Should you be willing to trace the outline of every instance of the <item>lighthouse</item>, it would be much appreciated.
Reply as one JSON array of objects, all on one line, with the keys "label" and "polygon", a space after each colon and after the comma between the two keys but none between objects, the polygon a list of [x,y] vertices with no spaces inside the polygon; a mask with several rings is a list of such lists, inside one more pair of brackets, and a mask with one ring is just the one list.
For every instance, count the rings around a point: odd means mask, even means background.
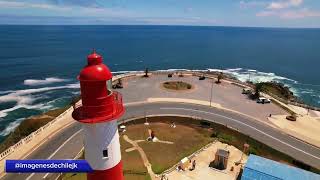
[{"label": "lighthouse", "polygon": [[122,164],[117,121],[124,113],[124,109],[121,94],[112,90],[112,75],[108,67],[103,62],[103,58],[94,51],[94,52],[87,57],[87,65],[82,69],[78,78],[80,82],[81,95],[82,103],[75,105],[74,110],[72,114],[73,118],[82,124],[84,136],[84,142],[85,158],[88,162],[94,171],[87,174],[87,180],[123,180]]}]

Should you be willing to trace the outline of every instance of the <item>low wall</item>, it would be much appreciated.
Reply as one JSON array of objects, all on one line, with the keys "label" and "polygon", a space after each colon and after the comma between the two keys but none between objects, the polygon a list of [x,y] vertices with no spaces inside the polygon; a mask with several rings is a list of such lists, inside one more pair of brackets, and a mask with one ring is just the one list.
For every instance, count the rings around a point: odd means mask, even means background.
[{"label": "low wall", "polygon": [[[19,148],[21,145],[30,143],[31,141],[39,135],[43,133],[48,127],[52,126],[55,122],[61,118],[67,113],[73,110],[73,107],[70,107],[70,108],[48,123],[29,135],[7,149],[0,154],[0,161],[4,159]],[[183,71],[177,70],[173,70],[171,71],[154,71],[149,73],[152,74],[161,74],[163,75],[171,73],[184,74],[186,75],[201,76],[203,75],[208,78],[216,78],[216,76],[194,71],[189,71],[185,70]],[[303,104],[287,101],[284,100],[272,94],[268,94],[272,97],[286,104],[291,104],[293,105],[302,107],[313,110],[320,111],[320,108],[316,107],[314,107]],[[114,75],[113,81],[115,81],[119,79],[126,78],[135,77],[144,75],[145,74],[140,72],[138,73],[134,73],[122,74],[115,76]],[[224,78],[228,81],[237,85],[245,87],[253,87],[250,84],[242,82],[238,80],[228,78]]]}]

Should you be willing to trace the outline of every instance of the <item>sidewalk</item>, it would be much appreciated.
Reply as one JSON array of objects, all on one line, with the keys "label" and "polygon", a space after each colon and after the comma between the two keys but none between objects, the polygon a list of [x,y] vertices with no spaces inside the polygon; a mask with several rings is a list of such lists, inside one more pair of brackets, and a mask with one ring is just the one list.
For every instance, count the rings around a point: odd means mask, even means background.
[{"label": "sidewalk", "polygon": [[[311,116],[301,115],[298,117],[297,121],[293,122],[286,120],[286,115],[272,115],[272,118],[268,118],[269,123],[243,113],[222,107],[220,104],[212,103],[212,107],[224,110],[242,115],[258,121],[259,122],[267,125],[294,137],[301,140],[320,148],[320,129],[319,131],[320,123],[320,118]],[[190,99],[172,98],[148,98],[147,102],[169,102],[186,103],[190,103],[209,106],[210,102],[206,101],[202,101]]]},{"label": "sidewalk", "polygon": [[275,124],[280,129],[290,135],[298,138],[304,141],[314,145],[318,147],[320,147],[320,133],[319,129],[320,125],[320,118],[318,117],[313,117],[306,115],[302,116],[298,116],[296,121],[291,121],[287,120],[285,115],[272,115],[274,116],[268,118],[271,122]]}]

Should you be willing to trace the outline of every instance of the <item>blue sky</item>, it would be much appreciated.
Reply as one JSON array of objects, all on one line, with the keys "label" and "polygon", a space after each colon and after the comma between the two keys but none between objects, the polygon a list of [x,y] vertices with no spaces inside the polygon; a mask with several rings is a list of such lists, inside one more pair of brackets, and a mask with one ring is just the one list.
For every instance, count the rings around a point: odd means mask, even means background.
[{"label": "blue sky", "polygon": [[244,26],[267,27],[320,27],[320,0],[0,0],[0,24],[112,24],[175,25],[198,25],[221,26]]}]

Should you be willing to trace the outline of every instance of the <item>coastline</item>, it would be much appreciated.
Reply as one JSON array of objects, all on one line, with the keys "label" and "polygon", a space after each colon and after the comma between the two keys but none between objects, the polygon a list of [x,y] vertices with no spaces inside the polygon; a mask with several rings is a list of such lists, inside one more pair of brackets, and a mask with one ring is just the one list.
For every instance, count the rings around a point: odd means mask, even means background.
[{"label": "coastline", "polygon": [[[22,121],[23,123],[19,124],[15,129],[6,136],[0,144],[0,150],[2,151],[14,144],[24,137],[33,132],[38,128],[45,124],[45,123],[49,122],[59,115],[54,113],[55,112],[59,112],[64,110],[70,108],[70,102],[68,105],[52,110],[50,110],[41,114],[29,117]],[[171,69],[167,70],[163,70],[153,71],[149,74],[163,74],[170,73],[174,72],[183,73],[187,75],[200,76],[203,74],[208,77],[215,77],[222,71],[208,71],[196,70],[196,71],[184,69]],[[252,84],[243,82],[238,79],[230,74],[226,73],[224,79],[235,85],[238,85],[244,87],[248,86],[252,86]],[[297,114],[302,114],[308,111],[305,107],[300,107],[306,104],[299,104],[300,106],[293,104],[289,104],[293,102],[280,99],[280,102],[284,102],[285,101],[289,108],[297,112]],[[128,78],[131,76],[139,74],[144,74],[143,71],[134,71],[133,73],[129,71],[123,71],[119,72],[114,72],[112,73],[117,74],[112,81],[116,81],[117,79],[125,77]],[[28,121],[35,122],[39,121],[39,123],[32,123],[38,125],[28,125],[32,128],[26,128],[29,129],[28,133],[22,133],[18,132],[20,138],[17,138],[14,131],[21,128],[20,124],[28,124]],[[311,110],[311,114],[316,117],[320,117],[320,111]],[[47,118],[49,117],[44,118],[49,112],[53,112],[53,118]],[[3,145],[7,143],[9,145]],[[120,73],[125,73],[121,75]],[[278,99],[279,101],[279,98],[275,97]],[[41,120],[46,119],[43,121]]]}]

